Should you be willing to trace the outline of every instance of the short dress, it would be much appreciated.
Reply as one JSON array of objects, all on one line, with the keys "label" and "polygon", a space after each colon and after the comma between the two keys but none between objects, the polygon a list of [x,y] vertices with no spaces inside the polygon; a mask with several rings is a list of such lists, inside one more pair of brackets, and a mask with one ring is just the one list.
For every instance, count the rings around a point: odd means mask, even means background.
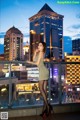
[{"label": "short dress", "polygon": [[[44,65],[44,58],[41,58],[40,62],[38,66],[39,70],[39,81],[44,80],[48,80],[49,78],[49,72],[48,68]],[[36,62],[38,60],[39,54],[37,55],[36,56],[34,60]]]}]

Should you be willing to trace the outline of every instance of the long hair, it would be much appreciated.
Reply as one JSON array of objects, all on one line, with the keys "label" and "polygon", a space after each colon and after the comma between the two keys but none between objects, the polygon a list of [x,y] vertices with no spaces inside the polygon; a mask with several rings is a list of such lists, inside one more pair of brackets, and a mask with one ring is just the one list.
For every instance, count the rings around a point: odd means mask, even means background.
[{"label": "long hair", "polygon": [[41,43],[42,43],[43,47],[44,47],[43,50],[44,54],[46,51],[46,43],[42,41],[38,42]]}]

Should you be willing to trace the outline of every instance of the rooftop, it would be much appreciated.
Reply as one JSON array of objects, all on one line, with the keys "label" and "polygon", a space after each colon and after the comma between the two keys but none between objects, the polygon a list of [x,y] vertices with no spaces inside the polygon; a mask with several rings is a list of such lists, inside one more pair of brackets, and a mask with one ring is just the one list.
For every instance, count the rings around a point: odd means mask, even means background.
[{"label": "rooftop", "polygon": [[49,5],[45,3],[43,7],[40,9],[38,13],[44,10],[50,11],[51,12],[55,12],[48,6]]},{"label": "rooftop", "polygon": [[6,34],[10,33],[21,34],[22,34],[20,30],[17,28],[13,26],[13,27],[10,28],[6,33]]},{"label": "rooftop", "polygon": [[44,15],[48,14],[49,15],[58,17],[59,15],[62,19],[64,16],[60,14],[59,14],[51,9],[49,5],[45,3],[43,7],[40,9],[38,13],[32,16],[29,18],[30,21],[33,20],[38,17],[38,15],[39,13],[39,17],[40,15]]}]

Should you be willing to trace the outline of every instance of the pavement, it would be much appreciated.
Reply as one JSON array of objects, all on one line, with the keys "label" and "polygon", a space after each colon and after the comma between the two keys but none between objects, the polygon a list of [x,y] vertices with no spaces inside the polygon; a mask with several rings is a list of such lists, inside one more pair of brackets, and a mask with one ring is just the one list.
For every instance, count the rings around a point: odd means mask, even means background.
[{"label": "pavement", "polygon": [[80,112],[75,112],[77,113],[56,113],[52,114],[47,117],[42,118],[42,117],[37,115],[35,116],[31,116],[21,117],[9,118],[9,120],[80,120]]}]

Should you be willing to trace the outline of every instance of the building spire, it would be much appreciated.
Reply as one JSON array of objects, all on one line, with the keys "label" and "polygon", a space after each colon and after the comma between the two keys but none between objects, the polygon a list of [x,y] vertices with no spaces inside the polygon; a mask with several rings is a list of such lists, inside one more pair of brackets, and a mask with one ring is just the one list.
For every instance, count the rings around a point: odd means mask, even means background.
[{"label": "building spire", "polygon": [[49,11],[54,12],[48,5],[46,2],[43,7],[42,7],[38,13],[44,10],[45,10]]}]

